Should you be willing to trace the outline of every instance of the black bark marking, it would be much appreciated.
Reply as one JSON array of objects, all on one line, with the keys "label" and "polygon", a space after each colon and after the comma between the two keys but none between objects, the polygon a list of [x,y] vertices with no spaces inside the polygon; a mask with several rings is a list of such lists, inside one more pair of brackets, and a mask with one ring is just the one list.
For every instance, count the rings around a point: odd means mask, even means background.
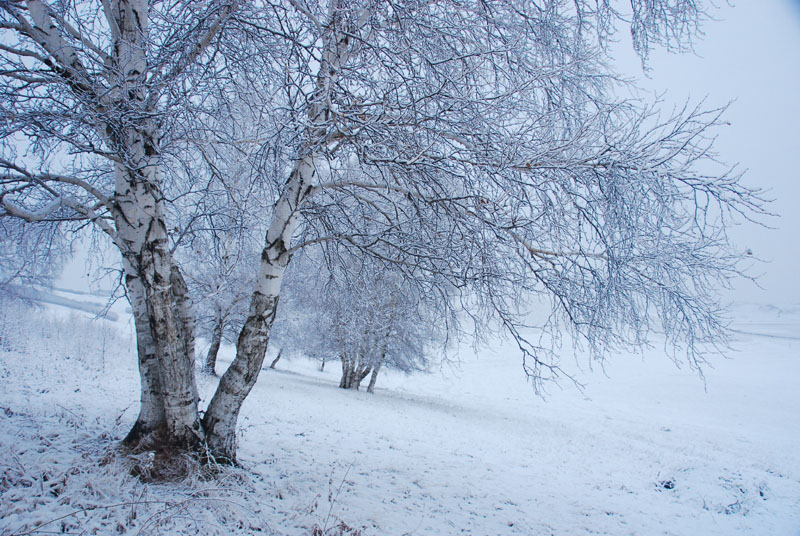
[{"label": "black bark marking", "polygon": [[144,148],[145,156],[150,157],[154,156],[158,154],[158,150],[155,141],[147,137],[144,142]]}]

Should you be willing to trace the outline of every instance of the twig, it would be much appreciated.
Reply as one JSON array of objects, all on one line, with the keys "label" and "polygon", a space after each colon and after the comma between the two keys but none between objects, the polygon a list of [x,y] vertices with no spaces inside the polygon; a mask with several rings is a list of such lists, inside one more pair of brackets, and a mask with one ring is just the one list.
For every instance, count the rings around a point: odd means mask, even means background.
[{"label": "twig", "polygon": [[345,474],[333,499],[330,503],[329,509],[322,531],[323,535],[325,534],[329,520],[331,516],[333,507],[335,504],[345,482],[350,470],[355,462],[351,462],[347,469]]}]

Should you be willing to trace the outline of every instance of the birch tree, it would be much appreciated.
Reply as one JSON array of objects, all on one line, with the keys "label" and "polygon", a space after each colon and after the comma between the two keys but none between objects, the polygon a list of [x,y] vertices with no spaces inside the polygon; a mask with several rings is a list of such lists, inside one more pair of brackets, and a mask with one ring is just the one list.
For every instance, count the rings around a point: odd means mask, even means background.
[{"label": "birch tree", "polygon": [[136,323],[142,391],[140,414],[127,440],[132,444],[156,434],[160,443],[197,451],[204,438],[197,407],[197,394],[193,376],[194,322],[183,278],[170,253],[163,168],[164,150],[179,123],[174,120],[187,108],[185,89],[197,81],[208,58],[207,51],[238,4],[234,2],[179,2],[168,7],[141,0],[49,3],[35,0],[24,2],[2,2],[2,48],[3,170],[2,206],[5,215],[39,223],[67,219],[89,221],[105,232],[120,252],[127,290]]},{"label": "birch tree", "polygon": [[446,337],[444,333],[448,326],[456,327],[454,319],[446,320],[448,307],[435,308],[432,304],[422,302],[412,281],[386,271],[382,273],[360,274],[355,279],[358,289],[341,290],[341,284],[326,289],[328,299],[322,302],[336,311],[337,322],[330,327],[329,334],[336,342],[342,366],[342,375],[339,388],[358,390],[365,379],[369,376],[367,391],[373,394],[380,370],[395,369],[408,373],[424,371],[437,355],[444,355]]},{"label": "birch tree", "polygon": [[[408,2],[241,2],[114,0],[51,2],[31,0],[1,2],[2,150],[2,215],[37,222],[89,220],[107,234],[120,252],[137,328],[142,391],[141,410],[128,442],[157,437],[157,443],[207,452],[221,460],[235,461],[237,415],[261,370],[287,267],[296,250],[317,243],[380,259],[431,293],[456,287],[465,310],[481,325],[494,321],[516,338],[535,386],[562,374],[552,348],[524,334],[524,303],[536,297],[550,301],[552,313],[540,328],[545,335],[568,327],[599,360],[623,344],[643,344],[651,331],[661,331],[698,366],[706,348],[725,340],[714,289],[739,273],[724,228],[731,214],[750,219],[761,212],[760,193],[744,186],[735,170],[716,164],[711,142],[722,111],[691,107],[663,116],[656,107],[616,98],[619,83],[604,65],[604,43],[618,28],[627,27],[642,58],[654,44],[680,49],[687,46],[706,14],[701,2],[682,0],[633,0],[629,11],[616,11],[611,3],[586,1]],[[171,171],[188,137],[215,136],[202,109],[208,95],[228,95],[259,92],[260,112],[251,114],[269,133],[251,161],[253,172],[275,182],[275,203],[265,214],[266,236],[235,357],[200,421],[193,372],[194,321],[184,279],[169,245],[182,230],[169,217],[174,188],[194,179]]]}]

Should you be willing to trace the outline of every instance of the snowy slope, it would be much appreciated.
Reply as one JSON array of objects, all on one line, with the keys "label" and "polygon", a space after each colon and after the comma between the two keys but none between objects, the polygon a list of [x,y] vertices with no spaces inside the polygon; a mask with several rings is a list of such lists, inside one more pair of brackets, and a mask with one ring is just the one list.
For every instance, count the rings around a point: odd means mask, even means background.
[{"label": "snowy slope", "polygon": [[[39,525],[42,531],[107,534],[312,534],[315,526],[329,534],[518,534],[523,535],[800,534],[800,340],[800,309],[738,308],[739,351],[706,372],[707,387],[692,371],[680,370],[656,351],[614,359],[604,371],[583,371],[587,387],[583,394],[566,384],[543,400],[533,395],[512,348],[501,342],[477,356],[464,352],[459,370],[447,368],[426,376],[387,375],[380,379],[375,395],[338,390],[335,362],[321,374],[313,363],[300,359],[279,362],[277,370],[264,372],[242,411],[240,458],[245,468],[225,470],[217,480],[194,478],[179,485],[144,484],[127,474],[130,464],[112,449],[136,415],[137,379],[128,321],[93,321],[89,316],[56,308],[48,316],[20,311],[0,319],[23,335],[0,340],[0,374],[4,379],[0,407],[0,448],[12,454],[0,460],[0,528],[3,534],[25,534]],[[202,376],[201,391],[209,398],[216,380]]]}]

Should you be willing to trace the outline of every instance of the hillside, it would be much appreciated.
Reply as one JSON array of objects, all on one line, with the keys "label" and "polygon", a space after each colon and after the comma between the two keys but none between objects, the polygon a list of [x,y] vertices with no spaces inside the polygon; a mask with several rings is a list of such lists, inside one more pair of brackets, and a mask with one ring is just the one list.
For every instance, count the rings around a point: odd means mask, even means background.
[{"label": "hillside", "polygon": [[[143,483],[129,474],[133,465],[148,468],[149,459],[126,460],[113,448],[135,417],[138,386],[129,319],[122,306],[116,306],[119,320],[100,320],[52,301],[45,312],[5,303],[0,320],[0,373],[4,379],[0,418],[0,483],[0,529],[4,535],[47,533],[94,534],[428,534],[787,535],[800,535],[800,391],[796,388],[800,379],[800,309],[749,307],[737,308],[738,351],[706,371],[706,386],[695,372],[675,368],[656,348],[641,355],[620,355],[603,370],[583,370],[584,393],[564,382],[544,399],[534,396],[511,346],[502,342],[477,354],[464,350],[458,365],[411,377],[390,373],[380,379],[375,395],[339,390],[336,363],[319,372],[315,364],[300,358],[280,360],[277,370],[263,372],[241,415],[240,469],[224,469],[215,479],[196,474],[180,484]],[[203,376],[199,384],[206,397],[213,391],[215,380]],[[220,367],[229,361],[232,349],[226,347]]]}]

